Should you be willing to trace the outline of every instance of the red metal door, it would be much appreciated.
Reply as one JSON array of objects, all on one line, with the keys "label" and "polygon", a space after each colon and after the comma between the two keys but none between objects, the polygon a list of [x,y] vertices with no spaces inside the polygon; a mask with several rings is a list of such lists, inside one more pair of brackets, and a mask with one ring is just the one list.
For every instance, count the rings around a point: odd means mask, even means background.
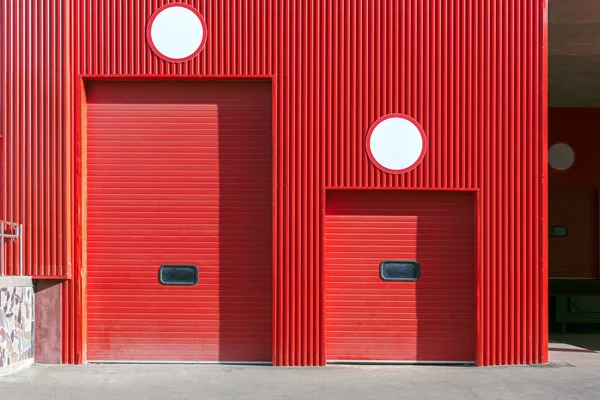
[{"label": "red metal door", "polygon": [[[328,193],[326,220],[326,289],[327,355],[328,361],[348,361],[475,362],[475,330],[474,199],[470,193],[385,191],[341,191]],[[416,261],[420,264],[420,278],[413,282],[384,281],[380,276],[380,263],[385,260]]]},{"label": "red metal door", "polygon": [[549,239],[549,277],[554,278],[598,278],[598,195],[596,189],[550,189],[549,194],[549,226],[566,228],[566,236],[555,236],[551,235]]},{"label": "red metal door", "polygon": [[[90,360],[219,361],[269,362],[272,358],[272,175],[271,85],[265,82],[97,82],[88,85],[87,127],[88,185],[87,229],[88,283],[88,355]],[[199,268],[199,282],[194,286],[164,286],[158,283],[158,268],[164,264],[193,264]]]}]

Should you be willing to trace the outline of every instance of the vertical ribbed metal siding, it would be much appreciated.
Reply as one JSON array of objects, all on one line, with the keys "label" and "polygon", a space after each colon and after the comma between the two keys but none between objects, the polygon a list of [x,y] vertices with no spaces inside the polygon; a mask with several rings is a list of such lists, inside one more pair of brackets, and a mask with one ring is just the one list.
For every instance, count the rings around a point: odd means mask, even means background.
[{"label": "vertical ribbed metal siding", "polygon": [[[68,188],[69,139],[68,118],[66,110],[69,88],[68,73],[68,59],[66,50],[65,17],[68,8],[65,1],[58,1],[50,8],[45,0],[13,1],[2,1],[0,20],[1,65],[2,153],[1,219],[25,224],[24,274],[44,277],[64,277],[70,273],[70,224]],[[7,256],[8,274],[18,274],[16,246],[9,246]]]},{"label": "vertical ribbed metal siding", "polygon": [[[543,195],[545,102],[543,94],[545,3],[520,0],[496,0],[491,2],[416,0],[367,2],[355,1],[186,1],[204,14],[210,32],[207,46],[197,59],[175,66],[155,58],[146,44],[145,25],[153,10],[170,1],[109,0],[89,2],[73,1],[72,31],[75,87],[79,86],[78,75],[148,75],[197,76],[274,75],[275,83],[274,123],[276,216],[274,362],[281,365],[312,365],[324,363],[321,293],[322,253],[322,189],[326,187],[383,187],[478,188],[481,192],[481,247],[479,364],[485,365],[545,361],[547,356],[545,242],[544,235],[545,199]],[[61,45],[34,55],[30,44],[21,41],[31,29],[53,30],[41,36],[68,39],[60,15],[35,3],[26,17],[16,5],[6,8],[15,15],[3,15],[5,47],[2,68],[18,79],[3,79],[3,122],[7,135],[4,155],[26,161],[25,144],[32,133],[45,150],[47,137],[57,137],[57,153],[40,153],[33,172],[54,166],[64,175],[68,153],[56,133],[68,110],[66,86],[56,74],[68,65]],[[430,149],[421,167],[403,176],[387,176],[371,166],[363,149],[364,135],[375,118],[389,112],[405,112],[421,122],[430,138]],[[85,358],[81,333],[84,322],[81,303],[74,302],[86,285],[77,272],[64,289],[64,362],[77,362]],[[46,225],[52,230],[67,229],[60,206],[66,183],[62,174],[53,204],[54,185],[38,195],[28,194],[35,185],[19,185],[19,197],[11,196],[4,210],[17,210],[25,216],[30,208],[38,210],[38,220],[54,210],[63,217],[63,225]],[[38,236],[52,257],[68,257],[68,235],[62,235],[53,242],[46,236]],[[24,161],[16,161],[17,171],[5,169],[5,178],[29,183]],[[29,103],[36,106],[37,123],[47,124],[51,129],[30,130],[25,114]],[[33,87],[20,71],[33,64],[45,80]],[[53,84],[56,103],[39,102],[49,79]],[[81,245],[81,225],[77,225],[78,240]],[[69,7],[53,8],[68,13]],[[82,269],[80,256],[76,269]]]},{"label": "vertical ribbed metal siding", "polygon": [[[273,34],[279,21],[276,11],[278,5],[276,0],[239,0],[226,2],[216,1],[134,0],[107,0],[103,1],[74,1],[75,14],[78,22],[74,32],[81,55],[77,64],[77,72],[84,75],[171,75],[182,76],[203,74],[212,75],[269,75],[273,73],[277,56],[277,50],[275,45],[278,40]],[[186,3],[198,9],[205,19],[209,30],[207,44],[201,55],[188,62],[182,63],[171,63],[163,61],[153,53],[147,43],[146,32],[147,23],[151,15],[161,6],[170,3]]]},{"label": "vertical ribbed metal siding", "polygon": [[[326,185],[334,187],[477,188],[481,190],[482,212],[482,285],[480,292],[481,344],[478,363],[485,365],[538,362],[546,360],[546,276],[542,256],[542,220],[544,216],[541,197],[543,113],[541,96],[542,54],[542,8],[535,2],[500,0],[491,2],[463,1],[446,2],[422,1],[387,2],[387,8],[374,4],[357,7],[346,1],[330,21],[334,36],[326,38],[332,85],[325,108],[327,115],[335,115],[329,128],[324,130],[327,146]],[[392,176],[378,171],[370,165],[364,149],[364,134],[372,122],[380,116],[392,112],[406,113],[420,121],[429,136],[430,147],[421,167],[406,175]]]}]

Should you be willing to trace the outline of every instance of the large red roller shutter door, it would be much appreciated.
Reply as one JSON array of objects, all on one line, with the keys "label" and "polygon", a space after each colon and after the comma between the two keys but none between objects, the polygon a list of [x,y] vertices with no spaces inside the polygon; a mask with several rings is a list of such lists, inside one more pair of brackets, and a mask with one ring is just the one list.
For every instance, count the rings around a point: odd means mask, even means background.
[{"label": "large red roller shutter door", "polygon": [[[271,83],[266,82],[92,82],[87,85],[87,185],[88,355],[90,360],[270,362],[272,358],[272,173]],[[165,286],[158,282],[158,267],[167,264],[187,264],[198,266],[199,280],[195,286]]]},{"label": "large red roller shutter door", "polygon": [[[359,191],[348,190],[328,192],[327,197],[325,229],[326,241],[326,287],[327,361],[474,362],[476,349],[475,244],[474,236],[475,226],[474,198],[473,193],[404,191]],[[415,281],[384,281],[380,275],[380,264],[384,261],[417,261],[420,265],[420,277]]]}]

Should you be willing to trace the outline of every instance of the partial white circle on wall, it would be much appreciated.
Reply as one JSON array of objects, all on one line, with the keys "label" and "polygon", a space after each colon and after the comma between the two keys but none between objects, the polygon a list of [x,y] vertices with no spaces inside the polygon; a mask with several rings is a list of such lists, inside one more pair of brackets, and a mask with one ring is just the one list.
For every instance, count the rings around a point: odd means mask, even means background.
[{"label": "partial white circle on wall", "polygon": [[154,13],[149,22],[148,27],[148,39],[150,46],[157,55],[166,60],[172,62],[182,62],[187,61],[195,57],[202,49],[206,41],[207,30],[205,20],[196,9],[186,4],[178,3],[171,3],[160,8]]},{"label": "partial white circle on wall", "polygon": [[573,164],[575,160],[575,155],[574,151],[571,146],[565,143],[557,143],[552,146],[549,150],[548,155],[548,160],[551,167],[556,170],[563,171],[569,169]]},{"label": "partial white circle on wall", "polygon": [[399,114],[390,114],[381,118],[374,123],[368,132],[366,146],[369,157],[374,164],[380,169],[386,172],[395,174],[407,172],[417,166],[422,160],[425,154],[427,144],[426,137],[422,128],[415,120],[407,116]]}]

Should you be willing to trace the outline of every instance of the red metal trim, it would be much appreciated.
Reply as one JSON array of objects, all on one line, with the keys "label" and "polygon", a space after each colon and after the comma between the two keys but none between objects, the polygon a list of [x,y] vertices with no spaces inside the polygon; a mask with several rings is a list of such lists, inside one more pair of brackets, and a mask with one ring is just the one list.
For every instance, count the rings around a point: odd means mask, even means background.
[{"label": "red metal trim", "polygon": [[78,210],[78,216],[80,223],[78,233],[79,252],[80,256],[79,260],[79,269],[76,281],[76,301],[77,305],[76,310],[77,325],[76,348],[76,364],[87,363],[87,189],[87,134],[86,130],[87,112],[87,97],[84,79],[78,79],[76,91],[78,110],[78,125],[79,139],[81,144],[80,153],[80,172],[79,176],[80,182],[80,206]]},{"label": "red metal trim", "polygon": [[327,318],[325,293],[326,289],[325,284],[327,278],[326,261],[326,248],[327,242],[325,232],[327,197],[328,188],[324,187],[320,191],[320,217],[319,234],[321,239],[319,248],[320,250],[320,256],[319,260],[320,264],[319,298],[320,305],[319,310],[320,332],[321,339],[319,343],[321,357],[318,361],[320,365],[326,365],[327,355]]},{"label": "red metal trim", "polygon": [[75,125],[73,119],[74,111],[72,107],[73,101],[73,83],[71,78],[75,69],[74,58],[77,53],[73,51],[73,34],[72,30],[73,24],[73,19],[72,6],[71,2],[67,2],[63,10],[63,18],[65,22],[64,32],[65,40],[65,72],[64,79],[66,87],[64,99],[65,121],[65,152],[64,156],[65,160],[63,174],[65,182],[65,189],[66,195],[64,196],[65,224],[68,230],[68,237],[64,241],[63,248],[66,268],[65,275],[71,280],[74,274],[74,240],[75,236],[74,227],[74,215],[73,210],[74,200],[73,193],[75,176],[74,178],[74,134]]},{"label": "red metal trim", "polygon": [[381,190],[391,190],[414,191],[439,191],[462,192],[480,192],[481,188],[477,188],[441,187],[380,187],[382,186],[372,187],[367,186],[361,187],[334,186],[328,186],[324,186],[325,191],[342,190],[356,190],[360,191]]},{"label": "red metal trim", "polygon": [[475,204],[475,233],[474,237],[476,241],[475,246],[475,253],[476,283],[475,287],[476,309],[475,322],[476,330],[476,365],[480,366],[484,365],[484,320],[483,316],[484,282],[484,273],[483,268],[484,264],[483,257],[483,208],[482,193],[478,190],[474,196]]},{"label": "red metal trim", "polygon": [[[427,137],[420,123],[415,119],[405,114],[393,113],[381,117],[374,122],[369,129],[365,139],[365,147],[369,158],[376,167],[385,172],[392,174],[402,174],[410,171],[416,168],[422,161],[427,151],[428,143]],[[394,170],[384,167],[374,157],[371,149],[370,142],[373,132],[378,125],[384,121],[393,118],[399,118],[407,120],[415,125],[418,129],[422,137],[423,143],[423,147],[417,160],[409,167],[399,170]]]},{"label": "red metal trim", "polygon": [[[197,9],[188,4],[182,3],[169,3],[171,4],[166,4],[156,10],[148,21],[147,32],[147,41],[154,53],[164,60],[173,63],[183,63],[191,60],[197,56],[203,49],[207,41],[208,31],[206,22],[204,18]],[[152,39],[151,34],[152,25],[159,14],[165,10],[173,7],[183,7],[193,12],[200,20],[203,30],[203,38],[198,48],[190,55],[181,59],[177,59],[171,58],[161,53],[156,47]]]},{"label": "red metal trim", "polygon": [[547,158],[548,140],[548,4],[547,0],[542,0],[541,5],[541,56],[541,97],[540,101],[541,113],[541,143],[540,147],[541,179],[540,197],[541,201],[540,233],[541,241],[540,261],[541,265],[540,278],[540,284],[541,290],[539,296],[542,307],[540,311],[541,316],[540,329],[540,338],[539,342],[540,350],[540,360],[543,364],[548,362],[548,300],[548,236],[547,232],[548,220],[548,162]]},{"label": "red metal trim", "polygon": [[216,74],[212,75],[196,74],[181,75],[165,74],[133,74],[129,75],[117,74],[80,74],[79,77],[86,81],[89,80],[146,80],[150,81],[155,80],[179,80],[184,81],[188,80],[192,81],[203,80],[275,80],[277,76],[270,74],[248,74],[232,75]]},{"label": "red metal trim", "polygon": [[272,269],[273,273],[272,278],[272,308],[273,312],[272,319],[272,364],[277,365],[278,358],[277,353],[278,348],[277,343],[278,323],[279,307],[281,302],[277,295],[276,296],[279,276],[278,263],[278,247],[280,243],[277,234],[278,221],[279,221],[277,208],[278,200],[278,154],[277,115],[278,95],[276,83],[274,79],[271,86],[272,102],[272,151],[272,202],[272,216],[273,220],[272,231],[273,242],[272,251]]},{"label": "red metal trim", "polygon": [[74,264],[75,268],[74,279],[66,286],[69,298],[69,303],[65,305],[64,316],[68,321],[68,325],[72,328],[62,347],[68,350],[63,356],[63,363],[83,363],[87,361],[85,343],[86,339],[85,324],[83,317],[85,312],[84,305],[86,303],[85,292],[79,285],[85,285],[85,246],[84,242],[85,206],[84,196],[85,180],[85,136],[83,119],[85,110],[85,90],[83,80],[76,75],[73,80],[73,95],[74,99],[73,106],[74,134],[74,214],[75,218],[74,241]]}]

